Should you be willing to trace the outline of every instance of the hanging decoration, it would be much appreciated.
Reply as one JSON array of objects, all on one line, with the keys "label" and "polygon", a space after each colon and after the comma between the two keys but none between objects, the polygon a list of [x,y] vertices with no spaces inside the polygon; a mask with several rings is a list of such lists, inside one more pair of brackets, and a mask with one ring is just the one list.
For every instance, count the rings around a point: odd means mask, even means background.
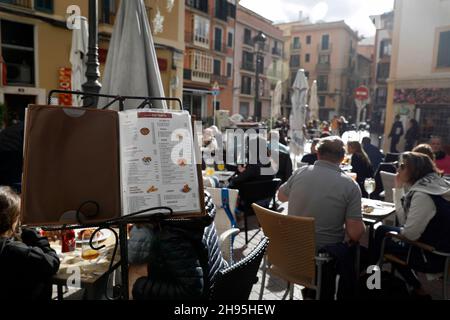
[{"label": "hanging decoration", "polygon": [[166,7],[168,12],[170,13],[173,9],[175,2],[175,0],[167,0],[167,7]]},{"label": "hanging decoration", "polygon": [[153,20],[153,33],[155,34],[162,33],[163,31],[164,16],[161,15],[159,8],[157,8],[157,12]]}]

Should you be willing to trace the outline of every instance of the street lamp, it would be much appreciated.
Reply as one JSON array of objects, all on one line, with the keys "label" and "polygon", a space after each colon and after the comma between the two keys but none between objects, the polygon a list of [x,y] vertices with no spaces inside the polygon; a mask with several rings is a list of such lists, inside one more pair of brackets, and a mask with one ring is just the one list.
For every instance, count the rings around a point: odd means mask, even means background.
[{"label": "street lamp", "polygon": [[[99,61],[98,48],[98,0],[89,0],[89,36],[88,55],[87,53],[88,60],[86,64],[87,68],[86,72],[87,82],[82,85],[84,93],[92,93],[96,94],[100,93],[101,85],[99,81],[100,75],[99,67],[100,65]],[[86,104],[93,107],[97,107],[98,97],[92,97],[88,103]]]},{"label": "street lamp", "polygon": [[260,72],[263,71],[264,65],[261,66],[262,58],[263,58],[262,54],[264,49],[265,43],[267,38],[265,34],[259,31],[257,35],[253,38],[253,42],[255,47],[256,55],[256,74],[255,79],[256,77],[255,90],[255,103],[254,108],[255,112],[254,113],[255,121],[259,121],[261,117],[261,109],[259,105],[259,85],[260,87],[259,78]]}]

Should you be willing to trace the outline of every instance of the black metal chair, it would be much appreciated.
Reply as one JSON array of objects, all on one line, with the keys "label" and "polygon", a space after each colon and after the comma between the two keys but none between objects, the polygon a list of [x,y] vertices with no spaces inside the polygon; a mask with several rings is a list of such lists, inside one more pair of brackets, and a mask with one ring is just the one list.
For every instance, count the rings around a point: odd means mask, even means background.
[{"label": "black metal chair", "polygon": [[239,187],[239,192],[241,207],[244,213],[244,220],[245,240],[248,244],[248,215],[254,215],[252,204],[256,202],[268,199],[272,199],[272,203],[276,203],[275,200],[275,196],[278,189],[281,184],[281,179],[275,178],[276,179],[250,182],[243,184]]},{"label": "black metal chair", "polygon": [[400,158],[401,153],[387,153],[385,158],[384,162],[389,163],[398,162]]},{"label": "black metal chair", "polygon": [[215,279],[209,294],[210,300],[248,300],[253,286],[258,282],[257,272],[269,244],[269,238],[264,238],[252,251],[251,253],[237,263],[223,270],[219,271]]}]

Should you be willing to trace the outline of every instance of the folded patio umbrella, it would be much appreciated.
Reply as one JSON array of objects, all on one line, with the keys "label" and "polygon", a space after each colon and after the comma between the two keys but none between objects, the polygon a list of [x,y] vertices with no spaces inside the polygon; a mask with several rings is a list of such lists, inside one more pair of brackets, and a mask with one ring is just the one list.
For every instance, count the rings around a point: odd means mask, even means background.
[{"label": "folded patio umbrella", "polygon": [[303,132],[303,126],[306,120],[307,102],[307,96],[309,88],[308,82],[303,69],[299,69],[297,73],[296,78],[292,87],[293,92],[291,98],[292,109],[292,113],[290,118],[291,140],[290,145],[290,149],[293,154],[297,156],[302,154],[304,150],[305,138]]},{"label": "folded patio umbrella", "polygon": [[[106,94],[126,96],[164,97],[164,92],[157,60],[157,58],[146,9],[143,0],[128,0],[126,1],[121,1],[114,27],[107,57],[101,93]],[[166,103],[162,101],[157,101],[153,102],[154,108],[167,109]],[[141,103],[137,101],[134,105],[132,101],[125,104],[125,109],[134,109]],[[100,108],[108,102],[108,99],[99,99],[99,106]],[[118,103],[116,103],[110,108],[118,111]]]},{"label": "folded patio umbrella", "polygon": [[[88,40],[89,36],[87,19],[85,17],[81,17],[80,22],[80,28],[74,28],[72,36],[72,43],[70,55],[70,60],[72,67],[71,83],[72,91],[83,91],[82,86],[87,80],[86,75],[86,68],[88,48]],[[74,106],[81,106],[82,104],[81,96],[73,95],[72,102]]]},{"label": "folded patio umbrella", "polygon": [[319,107],[317,95],[317,80],[314,80],[314,81],[311,88],[310,97],[309,107],[310,113],[310,120],[319,120]]},{"label": "folded patio umbrella", "polygon": [[276,118],[281,115],[281,106],[282,86],[282,82],[280,81],[278,81],[274,90],[272,100],[271,119]]}]

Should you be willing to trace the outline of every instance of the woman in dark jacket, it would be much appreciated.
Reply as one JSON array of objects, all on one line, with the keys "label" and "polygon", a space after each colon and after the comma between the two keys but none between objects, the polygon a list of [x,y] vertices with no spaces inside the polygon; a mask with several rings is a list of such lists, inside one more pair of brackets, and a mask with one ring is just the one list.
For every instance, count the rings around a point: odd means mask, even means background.
[{"label": "woman in dark jacket", "polygon": [[0,300],[51,300],[52,289],[50,278],[58,271],[60,262],[56,252],[51,248],[47,239],[39,235],[36,231],[29,229],[23,229],[21,235],[21,241],[15,240],[15,231],[19,225],[20,203],[20,198],[8,187],[0,187]]},{"label": "woman in dark jacket", "polygon": [[[175,219],[161,222],[158,226],[150,227],[152,235],[148,251],[141,251],[139,260],[144,259],[148,261],[148,276],[139,278],[135,283],[133,289],[133,299],[138,300],[193,300],[206,298],[210,288],[218,271],[228,266],[223,258],[220,249],[215,226],[213,221],[216,213],[214,205],[210,196],[206,194],[205,205],[208,213],[206,217],[191,219]],[[132,233],[130,239],[134,243],[138,243],[137,235]],[[136,257],[136,250],[133,249]]]},{"label": "woman in dark jacket", "polygon": [[352,168],[352,172],[357,174],[357,178],[356,180],[362,192],[363,197],[367,197],[368,195],[364,187],[364,182],[366,178],[372,178],[374,173],[372,166],[368,157],[366,153],[364,152],[360,143],[356,141],[352,141],[347,144],[348,153],[352,154],[351,163]]},{"label": "woman in dark jacket", "polygon": [[406,142],[405,147],[405,151],[411,151],[415,146],[420,137],[420,130],[418,122],[414,119],[410,119],[409,123],[409,127],[406,132],[405,137]]}]

